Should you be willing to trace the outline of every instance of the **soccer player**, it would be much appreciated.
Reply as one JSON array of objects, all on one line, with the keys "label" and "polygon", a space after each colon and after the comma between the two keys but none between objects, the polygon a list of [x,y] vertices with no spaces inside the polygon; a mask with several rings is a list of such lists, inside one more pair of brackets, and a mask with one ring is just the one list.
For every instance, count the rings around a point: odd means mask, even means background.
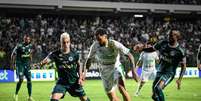
[{"label": "soccer player", "polygon": [[19,81],[17,82],[16,89],[14,96],[14,100],[17,101],[18,101],[18,93],[20,89],[21,85],[23,81],[24,76],[25,76],[27,80],[27,84],[28,94],[29,95],[28,99],[29,101],[33,101],[33,99],[31,95],[32,95],[32,91],[31,74],[31,70],[30,72],[31,67],[30,64],[32,60],[32,47],[31,40],[29,35],[24,35],[23,42],[16,45],[16,46],[13,51],[11,55],[12,67],[14,70],[16,65],[16,73],[19,78]]},{"label": "soccer player", "polygon": [[200,44],[198,49],[197,58],[197,66],[200,71],[201,69],[201,44]]},{"label": "soccer player", "polygon": [[175,75],[177,67],[178,67],[179,63],[181,64],[181,71],[179,77],[176,81],[177,85],[177,89],[180,89],[181,83],[181,81],[185,72],[186,66],[186,59],[184,49],[179,45],[178,41],[180,38],[180,33],[179,31],[175,29],[171,29],[169,32],[168,36],[168,40],[163,40],[158,42],[153,46],[154,47],[142,49],[146,52],[149,51],[153,51],[158,50],[159,52],[160,58],[159,69],[157,72],[156,78],[155,79],[153,83],[152,90],[153,88],[153,94],[152,99],[155,101],[165,101],[165,96],[164,98],[163,90],[173,79]]},{"label": "soccer player", "polygon": [[125,75],[124,77],[125,74],[123,70],[123,66],[121,62],[120,61],[120,55],[118,55],[116,61],[115,65],[115,69],[117,69],[118,79],[118,83],[117,83],[119,91],[121,94],[124,100],[125,101],[131,101],[131,98],[129,94],[126,89],[125,84]]},{"label": "soccer player", "polygon": [[[158,55],[156,51],[152,51],[154,52],[141,52],[139,59],[136,64],[137,68],[141,63],[142,65],[142,72],[140,80],[140,82],[136,91],[135,96],[139,96],[140,92],[141,89],[146,82],[150,79],[154,80],[157,71],[156,70],[156,66],[155,68],[156,61],[160,60],[159,59]],[[147,43],[145,47],[147,48],[152,46],[151,45],[150,43],[149,43]]]},{"label": "soccer player", "polygon": [[89,54],[85,64],[85,68],[84,70],[86,76],[86,70],[89,69],[89,68],[91,64],[91,59],[95,58],[97,61],[101,75],[101,80],[102,78],[104,88],[107,94],[110,101],[119,101],[119,99],[116,94],[115,90],[118,82],[118,79],[119,75],[116,68],[115,67],[115,63],[118,55],[121,53],[128,55],[129,59],[131,60],[132,66],[133,76],[136,81],[138,81],[138,74],[137,76],[135,65],[134,58],[130,52],[129,53],[129,49],[124,46],[120,43],[114,40],[110,39],[108,39],[107,35],[107,31],[104,29],[101,28],[97,29],[95,33],[96,35],[96,41],[91,45]]},{"label": "soccer player", "polygon": [[79,97],[80,101],[90,101],[90,100],[86,95],[84,90],[82,86],[83,85],[82,70],[80,66],[79,59],[79,54],[75,51],[71,50],[70,45],[70,37],[68,33],[62,33],[60,37],[61,48],[55,51],[50,53],[44,60],[39,63],[40,67],[41,66],[50,62],[55,62],[58,73],[58,80],[54,88],[52,93],[51,100],[49,101],[58,101],[63,98],[64,98],[66,92],[68,92],[71,96],[75,97]]}]

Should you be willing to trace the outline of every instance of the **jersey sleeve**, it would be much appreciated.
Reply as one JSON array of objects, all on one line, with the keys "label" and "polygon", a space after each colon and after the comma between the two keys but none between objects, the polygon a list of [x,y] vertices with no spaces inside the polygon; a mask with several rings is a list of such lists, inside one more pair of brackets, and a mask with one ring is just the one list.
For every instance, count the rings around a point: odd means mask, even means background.
[{"label": "jersey sleeve", "polygon": [[120,50],[121,53],[128,54],[130,50],[127,48],[122,44],[121,43],[114,40],[113,40],[115,47],[119,50]]},{"label": "jersey sleeve", "polygon": [[75,52],[75,55],[76,61],[79,61],[80,59],[79,53],[77,52]]},{"label": "jersey sleeve", "polygon": [[154,52],[155,60],[159,60],[159,57],[157,52]]},{"label": "jersey sleeve", "polygon": [[94,57],[96,52],[96,42],[95,42],[91,45],[89,53],[87,57],[90,58]]},{"label": "jersey sleeve", "polygon": [[162,39],[161,41],[157,42],[153,47],[155,50],[159,50],[164,42]]},{"label": "jersey sleeve", "polygon": [[18,45],[16,45],[12,52],[12,55],[16,55],[17,53]]},{"label": "jersey sleeve", "polygon": [[144,52],[141,52],[139,57],[138,61],[141,61],[143,57]]}]

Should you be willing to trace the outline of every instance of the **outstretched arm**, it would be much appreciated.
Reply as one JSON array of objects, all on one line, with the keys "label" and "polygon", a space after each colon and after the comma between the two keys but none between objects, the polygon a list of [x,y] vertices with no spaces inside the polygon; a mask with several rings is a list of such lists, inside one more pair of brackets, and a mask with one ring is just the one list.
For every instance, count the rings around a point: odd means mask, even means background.
[{"label": "outstretched arm", "polygon": [[50,61],[49,56],[48,56],[40,62],[32,65],[35,67],[38,67],[36,66],[41,67],[44,66],[42,65],[48,64],[51,60]]},{"label": "outstretched arm", "polygon": [[139,77],[137,73],[137,69],[135,65],[135,61],[133,56],[130,52],[127,54],[130,60],[132,69],[132,74],[135,81],[138,82],[139,81]]}]

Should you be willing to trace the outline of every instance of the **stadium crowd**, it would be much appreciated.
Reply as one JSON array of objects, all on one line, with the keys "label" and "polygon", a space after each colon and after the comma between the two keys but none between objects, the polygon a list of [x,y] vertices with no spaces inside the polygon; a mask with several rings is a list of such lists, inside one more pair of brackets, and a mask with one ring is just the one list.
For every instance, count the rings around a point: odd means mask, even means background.
[{"label": "stadium crowd", "polygon": [[175,20],[174,22],[170,23],[166,22],[164,25],[164,21],[157,20],[151,17],[147,17],[143,19],[136,19],[132,16],[110,17],[104,17],[86,16],[78,17],[80,16],[56,17],[44,17],[40,15],[36,17],[6,17],[1,16],[0,19],[0,62],[1,68],[8,68],[10,63],[10,56],[13,49],[18,42],[21,41],[24,34],[28,34],[32,36],[32,41],[34,45],[34,53],[33,58],[35,63],[39,61],[46,56],[49,52],[59,48],[59,37],[62,32],[67,32],[71,35],[72,45],[73,48],[80,51],[82,54],[83,61],[85,57],[84,53],[89,50],[89,48],[92,43],[94,39],[94,32],[96,28],[101,27],[108,29],[109,34],[111,38],[115,39],[121,42],[125,45],[131,48],[137,43],[142,43],[146,42],[150,39],[153,43],[158,40],[166,38],[167,33],[169,28],[176,28],[180,30],[183,36],[183,40],[181,40],[182,46],[186,48],[187,54],[187,62],[188,66],[196,66],[196,57],[197,49],[201,40],[200,41],[201,33],[201,20],[189,21],[180,21]]},{"label": "stadium crowd", "polygon": [[191,5],[200,5],[201,3],[201,1],[199,0],[82,0],[85,1],[102,1],[117,2],[127,2],[142,3],[152,3],[167,4],[176,4]]}]

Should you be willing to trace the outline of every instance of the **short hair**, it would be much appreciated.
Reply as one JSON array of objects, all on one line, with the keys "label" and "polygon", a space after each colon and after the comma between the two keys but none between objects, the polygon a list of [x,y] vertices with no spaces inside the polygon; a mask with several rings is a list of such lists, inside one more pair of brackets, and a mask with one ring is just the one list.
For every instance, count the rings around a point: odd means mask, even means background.
[{"label": "short hair", "polygon": [[96,37],[100,36],[107,35],[107,31],[106,30],[102,28],[98,28],[95,32]]},{"label": "short hair", "polygon": [[60,42],[62,42],[63,38],[66,37],[70,39],[70,35],[66,32],[65,32],[61,34],[60,37]]},{"label": "short hair", "polygon": [[168,35],[172,33],[174,32],[172,31],[176,31],[177,37],[177,39],[181,39],[181,34],[179,30],[175,28],[172,29],[171,28]]}]

